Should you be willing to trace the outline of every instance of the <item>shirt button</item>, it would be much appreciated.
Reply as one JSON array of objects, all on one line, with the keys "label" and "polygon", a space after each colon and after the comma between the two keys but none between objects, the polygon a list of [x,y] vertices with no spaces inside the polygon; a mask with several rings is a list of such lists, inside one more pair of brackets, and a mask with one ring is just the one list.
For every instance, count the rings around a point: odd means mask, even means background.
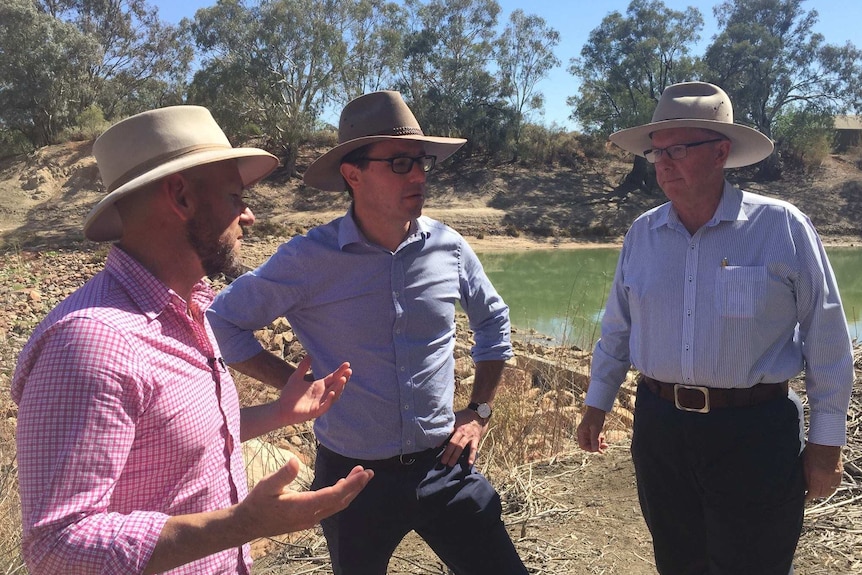
[{"label": "shirt button", "polygon": [[412,441],[411,440],[407,440],[406,443],[408,445],[412,445]]},{"label": "shirt button", "polygon": [[404,372],[407,369],[403,366],[401,366],[400,369],[400,371]]},{"label": "shirt button", "polygon": [[407,410],[409,410],[409,405],[405,404],[407,405],[404,405],[405,412]]},{"label": "shirt button", "polygon": [[396,329],[396,334],[401,334],[401,329],[399,328],[400,329]]},{"label": "shirt button", "polygon": [[691,311],[689,308],[687,311],[687,315],[689,316],[691,315]]}]

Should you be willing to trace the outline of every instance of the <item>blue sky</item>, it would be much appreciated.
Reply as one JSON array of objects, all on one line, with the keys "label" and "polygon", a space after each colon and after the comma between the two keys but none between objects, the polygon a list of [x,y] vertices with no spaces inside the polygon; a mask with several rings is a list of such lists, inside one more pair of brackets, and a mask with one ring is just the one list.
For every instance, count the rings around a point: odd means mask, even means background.
[{"label": "blue sky", "polygon": [[[567,118],[571,111],[566,104],[567,97],[577,93],[576,79],[566,71],[570,58],[578,56],[591,31],[598,26],[606,15],[613,11],[625,12],[631,0],[497,0],[502,9],[498,20],[501,26],[505,25],[511,13],[518,8],[541,17],[560,33],[561,40],[556,49],[556,55],[562,63],[537,87],[545,96],[545,114],[532,119],[547,124],[554,123],[573,129],[577,126]],[[805,10],[816,9],[820,17],[814,30],[824,35],[828,43],[842,45],[849,41],[862,48],[862,3],[857,0],[808,0],[802,4]],[[718,27],[711,8],[719,4],[721,0],[663,0],[666,6],[675,10],[683,10],[689,6],[697,7],[704,16],[701,45],[697,51],[701,53],[710,42]],[[169,22],[176,23],[184,17],[193,17],[196,9],[214,5],[217,0],[151,0],[159,9],[160,17]],[[337,124],[337,117],[330,120]]]}]

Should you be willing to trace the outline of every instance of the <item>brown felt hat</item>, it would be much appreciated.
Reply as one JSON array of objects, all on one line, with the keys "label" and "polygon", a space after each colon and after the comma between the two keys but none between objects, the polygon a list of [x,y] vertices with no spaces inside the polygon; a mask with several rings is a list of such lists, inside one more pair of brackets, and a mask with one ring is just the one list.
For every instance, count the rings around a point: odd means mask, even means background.
[{"label": "brown felt hat", "polygon": [[122,223],[115,205],[118,199],[164,177],[199,165],[233,159],[237,159],[238,169],[244,186],[251,186],[272,172],[278,165],[278,158],[262,149],[252,148],[233,148],[207,108],[198,106],[173,106],[140,113],[119,122],[108,129],[95,141],[93,149],[102,181],[109,193],[88,213],[84,223],[84,234],[88,239],[99,242],[118,240],[122,234]]},{"label": "brown felt hat", "polygon": [[304,180],[307,185],[326,191],[343,191],[345,187],[340,171],[340,166],[344,157],[352,151],[369,144],[387,140],[411,140],[425,142],[425,154],[437,156],[437,163],[449,157],[465,143],[466,139],[456,138],[425,136],[415,117],[397,91],[379,91],[357,97],[346,105],[340,116],[338,138],[339,144],[314,161],[304,173]]},{"label": "brown felt hat", "polygon": [[734,123],[732,105],[729,96],[718,86],[702,82],[685,82],[668,86],[662,93],[650,123],[616,132],[608,138],[620,148],[639,156],[644,156],[644,152],[652,148],[651,133],[661,130],[675,128],[697,128],[706,129],[722,134],[731,141],[731,150],[725,166],[729,168],[751,165],[764,159],[772,153],[775,145],[769,138],[753,128]]}]

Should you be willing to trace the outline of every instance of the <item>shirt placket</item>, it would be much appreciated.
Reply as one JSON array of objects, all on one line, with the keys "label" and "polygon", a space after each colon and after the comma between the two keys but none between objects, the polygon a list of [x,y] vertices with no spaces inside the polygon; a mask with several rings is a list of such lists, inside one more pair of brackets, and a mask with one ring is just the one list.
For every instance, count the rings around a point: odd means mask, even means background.
[{"label": "shirt placket", "polygon": [[[239,501],[236,479],[233,475],[231,461],[236,445],[228,423],[228,419],[224,406],[224,399],[222,389],[223,374],[227,373],[227,368],[223,358],[216,356],[203,324],[203,311],[192,298],[188,305],[189,313],[187,317],[201,349],[207,356],[207,363],[213,382],[220,414],[222,419],[222,428],[224,463],[227,474],[231,502],[236,505]],[[238,573],[247,574],[242,547],[237,547],[237,561]]]},{"label": "shirt placket", "polygon": [[694,345],[696,312],[697,274],[701,234],[699,230],[689,241],[688,249],[686,251],[683,301],[683,322],[680,354],[681,360],[681,369],[683,377],[683,384],[694,385]]},{"label": "shirt placket", "polygon": [[406,280],[403,260],[395,253],[392,258],[390,283],[392,287],[391,296],[396,318],[392,327],[392,338],[395,356],[399,403],[401,415],[401,453],[411,453],[416,451],[415,423],[416,413],[414,395],[412,391],[413,381],[409,350],[405,337],[407,321],[405,299],[405,286]]}]

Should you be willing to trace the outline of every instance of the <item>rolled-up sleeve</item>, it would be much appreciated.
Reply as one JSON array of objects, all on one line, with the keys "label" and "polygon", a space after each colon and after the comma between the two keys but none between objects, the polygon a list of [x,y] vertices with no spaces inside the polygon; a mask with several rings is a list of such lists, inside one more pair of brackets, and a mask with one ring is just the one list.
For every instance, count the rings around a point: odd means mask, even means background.
[{"label": "rolled-up sleeve", "polygon": [[469,319],[470,326],[474,333],[474,345],[471,352],[474,362],[509,359],[514,356],[511,342],[511,330],[508,307],[496,290],[485,273],[482,265],[472,248],[462,238],[461,243],[461,305]]}]

